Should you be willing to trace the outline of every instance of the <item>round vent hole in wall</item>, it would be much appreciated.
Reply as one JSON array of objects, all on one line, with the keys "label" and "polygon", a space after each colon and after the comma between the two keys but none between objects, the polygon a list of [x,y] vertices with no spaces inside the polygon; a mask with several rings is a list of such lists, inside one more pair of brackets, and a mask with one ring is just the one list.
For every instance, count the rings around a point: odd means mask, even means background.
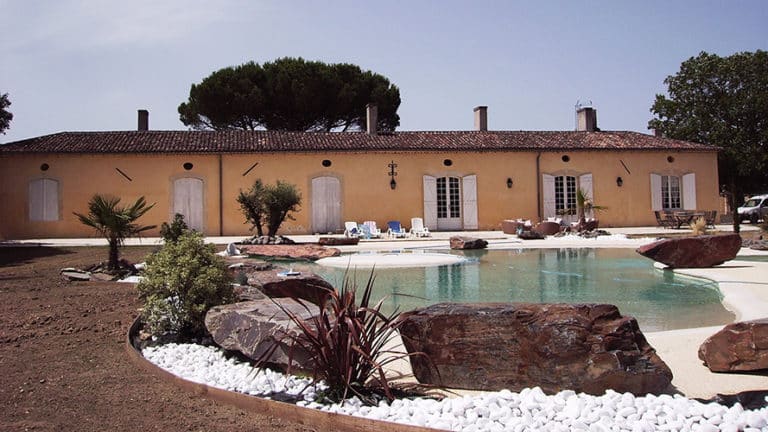
[{"label": "round vent hole in wall", "polygon": [[192,169],[194,165],[192,163],[188,162],[187,162],[183,164],[183,168],[188,171]]},{"label": "round vent hole in wall", "polygon": [[672,156],[668,156],[667,158],[667,162],[672,163],[674,162],[675,158]]},{"label": "round vent hole in wall", "polygon": [[561,158],[562,161],[567,163],[568,162],[570,161],[570,157],[567,155],[563,155]]},{"label": "round vent hole in wall", "polygon": [[331,161],[326,159],[322,161],[322,166],[325,167],[329,167],[333,164],[332,163]]},{"label": "round vent hole in wall", "polygon": [[453,161],[450,159],[445,159],[443,162],[444,166],[451,166],[453,165]]},{"label": "round vent hole in wall", "polygon": [[40,170],[43,171],[47,171],[49,168],[49,164],[45,163],[43,163],[42,165],[41,163]]}]

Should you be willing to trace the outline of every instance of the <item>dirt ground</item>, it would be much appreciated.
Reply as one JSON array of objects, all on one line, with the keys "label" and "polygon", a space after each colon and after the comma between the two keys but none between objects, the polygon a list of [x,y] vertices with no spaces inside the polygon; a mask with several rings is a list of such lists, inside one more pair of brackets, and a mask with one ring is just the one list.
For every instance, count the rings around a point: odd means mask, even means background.
[{"label": "dirt ground", "polygon": [[[0,247],[0,431],[282,431],[311,431],[307,427],[272,417],[249,412],[202,398],[147,375],[127,358],[124,343],[125,335],[140,306],[133,284],[106,282],[67,282],[58,275],[63,267],[85,267],[107,259],[107,248]],[[132,262],[140,262],[151,249],[147,247],[125,247],[121,256]]]}]

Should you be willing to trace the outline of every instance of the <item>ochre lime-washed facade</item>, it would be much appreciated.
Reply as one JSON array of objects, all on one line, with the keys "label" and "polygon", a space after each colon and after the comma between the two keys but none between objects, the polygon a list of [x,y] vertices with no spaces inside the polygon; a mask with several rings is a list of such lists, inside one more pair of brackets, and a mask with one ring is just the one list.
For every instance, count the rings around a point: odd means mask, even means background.
[{"label": "ochre lime-washed facade", "polygon": [[236,200],[239,191],[249,189],[257,178],[269,184],[279,179],[297,185],[303,199],[300,211],[282,225],[281,235],[342,231],[345,221],[375,220],[382,227],[390,220],[401,220],[407,227],[412,217],[422,217],[430,230],[499,230],[503,219],[525,218],[534,221],[561,215],[575,204],[575,189],[582,188],[604,210],[596,215],[602,227],[656,225],[654,210],[671,209],[719,210],[717,152],[715,147],[632,132],[599,131],[588,122],[575,132],[485,131],[484,108],[476,108],[478,130],[461,132],[317,133],[251,131],[176,131],[66,132],[0,145],[0,238],[13,239],[93,236],[92,231],[78,222],[73,212],[86,213],[88,200],[96,193],[118,196],[127,204],[142,196],[156,206],[141,219],[141,223],[161,225],[177,212],[184,214],[189,224],[207,235],[245,236],[250,233]]}]

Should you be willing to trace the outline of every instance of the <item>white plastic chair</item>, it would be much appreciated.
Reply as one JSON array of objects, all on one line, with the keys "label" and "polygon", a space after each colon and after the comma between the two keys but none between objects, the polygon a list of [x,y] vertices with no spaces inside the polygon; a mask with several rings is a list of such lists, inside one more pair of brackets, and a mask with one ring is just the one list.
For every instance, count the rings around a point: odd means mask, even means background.
[{"label": "white plastic chair", "polygon": [[377,226],[377,225],[375,221],[364,221],[363,225],[367,227],[371,238],[380,238],[381,236],[381,231]]},{"label": "white plastic chair", "polygon": [[431,234],[428,228],[424,226],[423,219],[418,217],[411,219],[411,225],[410,234],[419,237],[429,237]]},{"label": "white plastic chair", "polygon": [[360,231],[356,222],[352,221],[346,221],[345,224],[345,230],[344,235],[347,237],[356,238],[360,236]]}]

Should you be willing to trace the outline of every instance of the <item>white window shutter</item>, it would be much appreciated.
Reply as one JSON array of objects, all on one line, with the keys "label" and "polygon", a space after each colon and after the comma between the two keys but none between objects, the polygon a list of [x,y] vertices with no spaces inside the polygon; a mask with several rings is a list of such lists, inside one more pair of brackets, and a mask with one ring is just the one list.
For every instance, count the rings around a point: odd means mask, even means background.
[{"label": "white window shutter", "polygon": [[59,204],[58,181],[50,179],[43,179],[43,220],[48,221],[54,221],[59,220]]},{"label": "white window shutter", "polygon": [[424,222],[426,227],[434,229],[437,227],[437,201],[436,178],[425,174],[423,177],[424,209]]},{"label": "white window shutter", "polygon": [[661,194],[662,184],[661,175],[652,173],[650,176],[651,202],[653,211],[662,211],[662,198]]},{"label": "white window shutter", "polygon": [[[594,206],[596,202],[593,191],[593,175],[590,173],[579,176],[579,188],[583,190],[587,198],[591,200]],[[595,216],[592,210],[588,212],[585,211],[585,218],[594,218]]]},{"label": "white window shutter", "polygon": [[463,229],[478,229],[477,189],[477,182],[476,175],[471,175],[462,178],[463,200]]},{"label": "white window shutter", "polygon": [[543,187],[542,191],[543,195],[543,210],[545,218],[550,217],[556,217],[555,202],[555,177],[547,174],[542,174],[543,183]]},{"label": "white window shutter", "polygon": [[174,197],[173,214],[178,213],[184,216],[186,224],[192,229],[202,233],[204,229],[203,213],[203,181],[199,179],[190,177],[188,178],[181,178],[174,181]]},{"label": "white window shutter", "polygon": [[697,210],[696,197],[696,188],[695,173],[690,173],[682,176],[683,190],[683,210]]},{"label": "white window shutter", "polygon": [[595,198],[593,194],[593,174],[590,173],[579,176],[579,186],[586,194],[586,196],[594,202]]},{"label": "white window shutter", "polygon": [[29,203],[29,221],[42,221],[44,213],[44,190],[42,180],[44,179],[38,179],[30,182],[29,185],[28,197]]},{"label": "white window shutter", "polygon": [[58,181],[50,179],[37,179],[30,182],[28,191],[29,209],[29,221],[54,221],[59,220],[58,185]]}]

